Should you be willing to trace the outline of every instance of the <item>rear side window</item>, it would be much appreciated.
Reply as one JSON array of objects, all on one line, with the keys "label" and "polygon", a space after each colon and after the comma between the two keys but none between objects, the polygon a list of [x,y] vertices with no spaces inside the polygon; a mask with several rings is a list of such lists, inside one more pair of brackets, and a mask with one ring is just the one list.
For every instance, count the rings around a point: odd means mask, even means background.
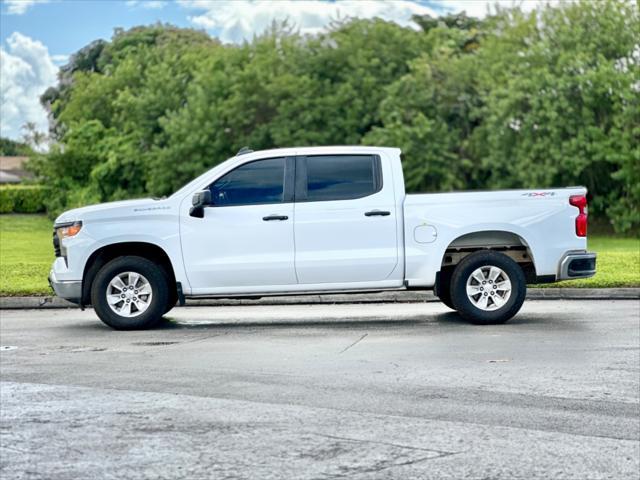
[{"label": "rear side window", "polygon": [[301,200],[314,201],[343,200],[361,198],[377,192],[382,188],[379,157],[371,155],[328,155],[324,156],[306,156],[306,183],[302,182],[307,192],[301,192]]},{"label": "rear side window", "polygon": [[283,203],[285,164],[285,158],[274,158],[252,162],[241,166],[228,173],[210,185],[212,204],[218,206],[226,206]]}]

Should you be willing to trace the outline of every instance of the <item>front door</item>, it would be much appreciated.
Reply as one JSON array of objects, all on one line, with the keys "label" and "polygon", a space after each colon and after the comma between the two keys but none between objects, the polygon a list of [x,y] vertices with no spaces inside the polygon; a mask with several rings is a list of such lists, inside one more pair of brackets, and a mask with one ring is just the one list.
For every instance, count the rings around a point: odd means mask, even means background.
[{"label": "front door", "polygon": [[210,184],[212,204],[204,210],[204,218],[195,218],[187,215],[181,216],[181,239],[185,269],[194,295],[259,291],[266,286],[287,285],[296,283],[294,256],[293,158],[272,158],[254,161],[240,166]]},{"label": "front door", "polygon": [[[383,186],[383,166],[379,157],[375,155],[317,155],[297,158],[296,175],[295,232],[296,257],[295,262],[299,284],[330,284],[361,283],[357,288],[367,287],[361,282],[372,283],[392,280],[401,282],[403,272],[398,272],[398,242],[396,205],[392,181]],[[385,179],[391,179],[390,171],[384,171]]]}]

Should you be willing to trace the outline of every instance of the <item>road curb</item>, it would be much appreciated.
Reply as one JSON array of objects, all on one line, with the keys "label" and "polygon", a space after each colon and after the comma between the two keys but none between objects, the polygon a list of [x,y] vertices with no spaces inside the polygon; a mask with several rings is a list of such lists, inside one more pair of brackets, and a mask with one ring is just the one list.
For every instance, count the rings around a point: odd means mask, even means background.
[{"label": "road curb", "polygon": [[[395,303],[434,302],[439,300],[431,291],[401,291],[397,292],[384,292],[372,294],[338,294],[316,295],[281,296],[264,297],[260,299],[215,299],[187,300],[187,306],[269,305],[329,304],[354,303]],[[534,300],[619,300],[640,299],[640,288],[614,288],[594,289],[572,288],[530,288],[527,293],[527,299]],[[61,308],[76,308],[75,305],[57,297],[49,296],[23,296],[21,297],[0,297],[0,309],[38,309]]]}]

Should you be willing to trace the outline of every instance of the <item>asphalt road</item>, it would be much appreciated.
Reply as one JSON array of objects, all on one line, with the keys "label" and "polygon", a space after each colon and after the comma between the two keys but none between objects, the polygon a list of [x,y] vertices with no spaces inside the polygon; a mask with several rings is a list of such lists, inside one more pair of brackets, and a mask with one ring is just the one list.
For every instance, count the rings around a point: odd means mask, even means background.
[{"label": "asphalt road", "polygon": [[440,303],[412,304],[246,306],[174,309],[162,329],[143,332],[115,332],[102,325],[90,310],[0,311],[0,478],[66,479],[113,478],[179,478],[412,479],[449,478],[506,479],[566,478],[575,479],[637,479],[640,468],[640,301],[529,301],[511,324],[483,327],[467,325]]}]

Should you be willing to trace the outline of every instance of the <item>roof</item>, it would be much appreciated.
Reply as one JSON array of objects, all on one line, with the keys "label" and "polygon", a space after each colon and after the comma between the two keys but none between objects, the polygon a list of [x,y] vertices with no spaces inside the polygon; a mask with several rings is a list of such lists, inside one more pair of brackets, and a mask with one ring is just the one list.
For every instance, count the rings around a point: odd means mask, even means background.
[{"label": "roof", "polygon": [[284,156],[307,155],[321,155],[359,153],[378,153],[382,151],[387,151],[391,153],[400,154],[400,148],[390,147],[362,146],[363,145],[352,145],[350,146],[324,146],[302,147],[294,147],[255,151],[241,155],[243,159],[247,159],[263,158],[266,156]]},{"label": "roof", "polygon": [[25,156],[0,156],[0,170],[23,170],[23,164],[27,161],[29,157]]},{"label": "roof", "polygon": [[13,183],[20,183],[22,179],[17,175],[1,170],[0,171],[0,184]]},{"label": "roof", "polygon": [[25,156],[0,156],[0,183],[19,183],[24,179],[33,177],[30,173],[26,171],[24,166],[29,157]]}]

